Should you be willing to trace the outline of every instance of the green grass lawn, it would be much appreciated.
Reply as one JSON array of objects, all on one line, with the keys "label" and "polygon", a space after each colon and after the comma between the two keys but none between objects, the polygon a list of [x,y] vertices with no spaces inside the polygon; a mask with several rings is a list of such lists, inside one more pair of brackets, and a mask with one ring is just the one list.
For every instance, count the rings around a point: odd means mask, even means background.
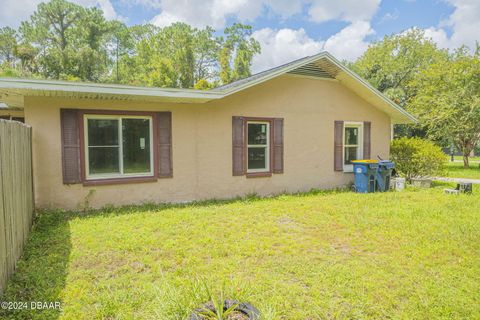
[{"label": "green grass lawn", "polygon": [[475,186],[474,195],[447,195],[443,193],[443,184],[434,188],[426,190],[409,189],[403,192],[365,195],[346,192],[330,192],[280,196],[269,199],[250,199],[179,206],[151,206],[104,210],[87,214],[55,212],[44,212],[38,217],[23,257],[2,301],[62,301],[62,311],[0,311],[1,319],[184,319],[192,309],[209,299],[208,291],[249,302],[258,307],[265,319],[480,319],[480,188]]},{"label": "green grass lawn", "polygon": [[[474,157],[469,157],[469,161],[480,161],[480,156],[476,156]],[[462,161],[463,163],[463,157],[461,156],[454,156],[454,159],[457,161]],[[449,158],[450,160],[450,155]]]},{"label": "green grass lawn", "polygon": [[448,163],[444,171],[444,176],[456,178],[461,178],[480,179],[480,163],[471,162],[469,168],[464,168],[464,167],[463,163],[457,162],[448,162]]}]

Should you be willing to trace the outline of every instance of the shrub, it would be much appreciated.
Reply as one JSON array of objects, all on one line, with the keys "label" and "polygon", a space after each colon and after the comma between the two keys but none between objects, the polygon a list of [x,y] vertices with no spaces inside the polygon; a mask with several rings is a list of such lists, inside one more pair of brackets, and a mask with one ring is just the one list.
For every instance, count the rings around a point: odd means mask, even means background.
[{"label": "shrub", "polygon": [[413,178],[426,177],[434,175],[441,172],[445,163],[447,160],[447,156],[442,152],[441,148],[430,141],[417,138],[401,138],[392,141],[391,146],[391,160],[395,163],[397,172],[409,181]]}]

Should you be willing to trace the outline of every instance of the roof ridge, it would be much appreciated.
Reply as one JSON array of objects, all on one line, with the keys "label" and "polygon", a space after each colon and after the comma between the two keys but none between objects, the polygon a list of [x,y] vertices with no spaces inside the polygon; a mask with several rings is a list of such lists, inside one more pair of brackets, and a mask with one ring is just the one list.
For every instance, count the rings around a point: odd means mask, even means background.
[{"label": "roof ridge", "polygon": [[245,78],[239,79],[230,83],[226,84],[213,88],[207,91],[222,91],[231,87],[234,87],[242,83],[245,83],[274,71],[280,69],[287,67],[289,65],[294,64],[312,57],[313,56],[304,56],[304,57],[284,63],[284,64],[276,66],[272,68],[266,69],[264,70],[251,75],[250,76]]}]

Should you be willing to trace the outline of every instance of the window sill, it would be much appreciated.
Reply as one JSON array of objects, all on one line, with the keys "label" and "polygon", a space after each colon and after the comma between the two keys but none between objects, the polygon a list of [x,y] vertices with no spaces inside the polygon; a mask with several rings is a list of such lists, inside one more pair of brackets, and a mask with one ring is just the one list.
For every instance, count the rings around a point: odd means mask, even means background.
[{"label": "window sill", "polygon": [[266,177],[271,177],[272,175],[272,173],[270,172],[253,172],[251,173],[246,173],[246,177],[249,178]]},{"label": "window sill", "polygon": [[157,181],[157,177],[153,176],[148,176],[150,177],[137,177],[117,178],[103,179],[87,180],[83,182],[83,186],[91,186],[112,185],[120,184],[139,183],[155,182]]}]

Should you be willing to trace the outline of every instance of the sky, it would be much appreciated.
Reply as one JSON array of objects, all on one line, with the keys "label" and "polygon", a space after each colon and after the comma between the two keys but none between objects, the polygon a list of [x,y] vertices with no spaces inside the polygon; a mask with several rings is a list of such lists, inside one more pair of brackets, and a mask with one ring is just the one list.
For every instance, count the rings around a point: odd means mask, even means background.
[{"label": "sky", "polygon": [[[261,43],[262,53],[254,57],[252,69],[256,72],[326,50],[338,58],[353,61],[363,53],[371,42],[381,39],[386,35],[400,33],[412,28],[420,28],[442,48],[452,49],[464,45],[473,48],[480,39],[480,0],[70,0],[84,6],[96,6],[102,9],[107,19],[119,19],[130,25],[145,23],[149,22],[159,26],[165,26],[177,21],[182,21],[199,28],[209,25],[221,32],[225,26],[238,22],[253,25],[253,36]],[[33,13],[40,0],[0,0],[0,27],[7,26],[16,27]]]}]

